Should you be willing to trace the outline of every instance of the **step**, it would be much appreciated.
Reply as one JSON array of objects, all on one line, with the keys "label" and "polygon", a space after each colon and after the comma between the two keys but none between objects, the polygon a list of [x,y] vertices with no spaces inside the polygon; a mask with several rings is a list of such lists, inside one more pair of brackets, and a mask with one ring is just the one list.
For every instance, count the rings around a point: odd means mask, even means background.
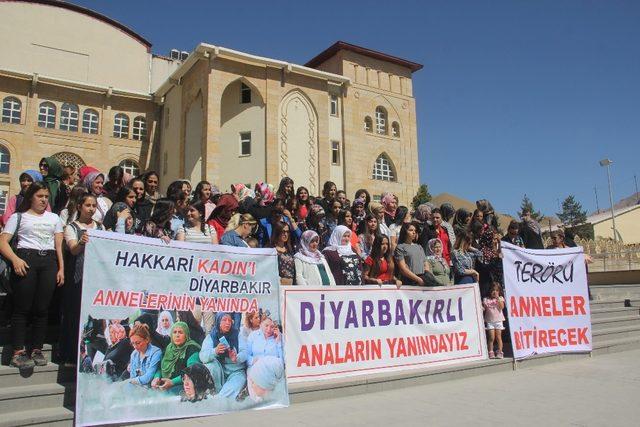
[{"label": "step", "polygon": [[592,329],[594,332],[603,329],[614,327],[619,327],[634,326],[636,325],[640,327],[640,316],[634,313],[621,316],[609,317],[602,319],[592,319]]},{"label": "step", "polygon": [[65,394],[65,387],[55,383],[45,384],[23,386],[7,387],[0,388],[0,414],[5,414],[11,412],[47,408],[55,408],[63,406]]},{"label": "step", "polygon": [[[10,361],[13,354],[13,351],[10,345],[6,345],[4,346],[0,346],[0,352],[2,356],[1,360],[3,365],[9,365]],[[52,354],[53,350],[51,344],[44,344],[42,350],[43,354],[49,363],[52,361]],[[6,349],[6,354],[5,352]]]},{"label": "step", "polygon": [[640,325],[635,326],[615,327],[601,329],[592,332],[593,339],[594,345],[608,340],[619,339],[634,339],[640,337]]},{"label": "step", "polygon": [[618,315],[634,314],[640,317],[640,307],[629,307],[619,306],[621,307],[601,308],[591,308],[591,317],[592,321],[606,318],[610,317],[614,317]]},{"label": "step", "polygon": [[623,351],[632,350],[640,348],[640,336],[628,338],[614,339],[603,340],[593,344],[593,354],[597,356],[598,355],[613,353]]},{"label": "step", "polygon": [[19,411],[3,414],[0,418],[0,427],[32,426],[41,425],[52,426],[56,427],[61,426],[73,426],[73,421],[74,415],[72,411],[62,407],[57,408],[46,408],[23,411]]},{"label": "step", "polygon": [[20,371],[19,369],[8,366],[0,366],[0,384],[4,387],[8,387],[46,384],[57,383],[59,374],[58,364],[50,363],[45,366],[37,366],[33,369]]},{"label": "step", "polygon": [[595,300],[609,298],[609,299],[626,298],[640,298],[640,284],[609,284],[605,285],[594,285],[588,286]]},{"label": "step", "polygon": [[598,309],[610,308],[614,308],[625,307],[625,299],[609,299],[605,300],[598,301],[594,300],[589,302],[591,310]]}]

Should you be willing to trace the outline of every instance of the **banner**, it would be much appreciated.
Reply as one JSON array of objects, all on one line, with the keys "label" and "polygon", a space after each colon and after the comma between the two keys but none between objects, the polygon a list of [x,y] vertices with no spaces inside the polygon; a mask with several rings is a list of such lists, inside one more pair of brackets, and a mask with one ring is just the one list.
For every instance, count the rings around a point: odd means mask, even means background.
[{"label": "banner", "polygon": [[487,359],[487,354],[478,284],[439,288],[405,287],[399,290],[395,286],[323,287],[282,287],[284,305],[283,326],[287,339],[286,344],[287,373],[289,382],[316,380],[445,365]]},{"label": "banner", "polygon": [[506,292],[506,299],[514,358],[520,359],[536,354],[566,352],[592,351],[592,335],[586,269],[582,248],[575,248],[544,250],[523,249],[517,246],[502,242],[503,263]]},{"label": "banner", "polygon": [[89,242],[85,248],[76,403],[76,424],[83,425],[122,423],[199,416],[259,408],[287,406],[289,402],[287,390],[279,312],[279,281],[276,250],[272,249],[252,249],[171,241],[168,245],[160,240],[99,231],[89,231]]}]

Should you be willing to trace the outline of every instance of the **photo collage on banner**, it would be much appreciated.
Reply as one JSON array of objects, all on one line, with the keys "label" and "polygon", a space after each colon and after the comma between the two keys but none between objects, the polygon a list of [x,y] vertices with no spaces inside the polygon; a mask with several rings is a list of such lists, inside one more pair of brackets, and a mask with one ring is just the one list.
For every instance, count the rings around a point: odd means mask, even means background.
[{"label": "photo collage on banner", "polygon": [[279,305],[279,281],[276,250],[272,249],[254,249],[172,242],[167,245],[159,240],[90,230],[90,239],[85,251],[76,406],[76,424],[83,425],[118,423],[190,417],[252,409],[289,406],[285,369]]}]

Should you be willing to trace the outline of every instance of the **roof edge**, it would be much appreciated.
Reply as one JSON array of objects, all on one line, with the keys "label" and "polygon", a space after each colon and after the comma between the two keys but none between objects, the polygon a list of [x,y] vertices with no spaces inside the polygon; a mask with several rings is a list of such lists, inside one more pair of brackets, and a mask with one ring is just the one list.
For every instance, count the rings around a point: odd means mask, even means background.
[{"label": "roof edge", "polygon": [[367,48],[342,41],[338,41],[317,55],[306,63],[304,66],[314,68],[320,65],[341,50],[347,50],[377,59],[393,63],[410,69],[412,73],[423,68],[423,65],[418,63],[387,54]]}]

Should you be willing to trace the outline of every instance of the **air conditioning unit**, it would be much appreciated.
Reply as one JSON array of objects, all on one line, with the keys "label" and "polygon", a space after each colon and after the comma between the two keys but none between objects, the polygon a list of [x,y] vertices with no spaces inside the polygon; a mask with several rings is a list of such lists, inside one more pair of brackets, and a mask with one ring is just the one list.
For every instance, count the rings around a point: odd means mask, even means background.
[{"label": "air conditioning unit", "polygon": [[189,52],[185,51],[181,51],[183,52],[180,52],[180,59],[181,61],[185,61],[188,57],[189,56]]},{"label": "air conditioning unit", "polygon": [[173,60],[180,60],[180,51],[176,49],[171,49],[170,54],[170,58]]}]

